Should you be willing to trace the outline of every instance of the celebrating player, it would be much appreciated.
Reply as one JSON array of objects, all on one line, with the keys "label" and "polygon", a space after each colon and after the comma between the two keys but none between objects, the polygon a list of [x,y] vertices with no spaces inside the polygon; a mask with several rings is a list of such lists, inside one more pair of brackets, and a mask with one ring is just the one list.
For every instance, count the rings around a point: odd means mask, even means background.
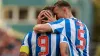
[{"label": "celebrating player", "polygon": [[[62,37],[61,39],[60,37],[61,35],[60,34],[56,34],[50,33],[49,32],[40,34],[39,32],[37,35],[37,33],[33,31],[34,32],[29,32],[25,37],[21,47],[20,50],[20,56],[29,56],[27,55],[32,56],[60,56],[60,49],[59,44],[62,42],[64,42]],[[39,14],[37,23],[40,24],[48,23],[45,21],[49,19],[47,18],[42,14],[41,15],[42,12],[39,13],[41,14]],[[50,12],[54,19],[55,17],[55,16],[52,12],[52,7],[47,7],[42,10],[48,10]]]},{"label": "celebrating player", "polygon": [[[67,50],[65,49],[69,47],[70,52],[70,56],[89,56],[89,32],[85,24],[76,18],[74,17],[73,16],[71,12],[71,7],[69,3],[65,1],[59,1],[55,3],[54,6],[54,13],[57,15],[58,19],[56,22],[55,20],[49,23],[43,24],[39,24],[34,27],[34,30],[37,32],[49,32],[58,33],[64,36],[60,36],[65,38],[63,39],[67,41],[67,44],[65,43],[60,46],[64,48],[61,49],[61,52],[65,52]],[[43,12],[45,16],[49,19],[48,21],[53,19],[51,13],[50,15],[49,11],[45,11]]]}]

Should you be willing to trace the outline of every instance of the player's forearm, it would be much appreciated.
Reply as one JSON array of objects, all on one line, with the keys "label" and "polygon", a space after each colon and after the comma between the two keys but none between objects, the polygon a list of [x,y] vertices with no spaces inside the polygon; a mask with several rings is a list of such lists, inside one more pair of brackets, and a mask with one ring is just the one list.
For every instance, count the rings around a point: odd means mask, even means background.
[{"label": "player's forearm", "polygon": [[20,52],[19,56],[28,56],[29,52],[29,47],[27,46],[21,46],[20,51]]},{"label": "player's forearm", "polygon": [[68,56],[68,54],[64,53],[62,54],[60,55],[62,56]]},{"label": "player's forearm", "polygon": [[61,56],[69,56],[68,52],[64,51],[65,52],[61,52]]},{"label": "player's forearm", "polygon": [[20,52],[19,56],[30,56],[28,54],[24,52]]},{"label": "player's forearm", "polygon": [[33,29],[35,32],[40,33],[44,32],[43,29],[40,28],[42,27],[41,24],[37,24],[39,25],[35,25]]},{"label": "player's forearm", "polygon": [[35,32],[39,33],[52,32],[51,27],[47,24],[37,24],[39,25],[35,25],[33,29]]},{"label": "player's forearm", "polygon": [[60,50],[61,56],[69,56],[68,51],[68,44],[64,42],[60,43]]},{"label": "player's forearm", "polygon": [[61,51],[61,56],[69,56],[67,52],[68,51]]}]

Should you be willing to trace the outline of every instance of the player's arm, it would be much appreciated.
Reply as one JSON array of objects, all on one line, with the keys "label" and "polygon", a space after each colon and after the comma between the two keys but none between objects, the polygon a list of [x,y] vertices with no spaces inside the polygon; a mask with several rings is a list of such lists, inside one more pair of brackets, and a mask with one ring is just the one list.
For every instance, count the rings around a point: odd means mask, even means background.
[{"label": "player's arm", "polygon": [[60,43],[60,50],[61,56],[69,56],[68,51],[68,44],[64,42]]},{"label": "player's arm", "polygon": [[24,52],[20,52],[20,55],[18,56],[28,56],[28,54]]},{"label": "player's arm", "polygon": [[20,52],[20,55],[18,56],[27,56],[29,55],[24,52]]},{"label": "player's arm", "polygon": [[29,55],[29,51],[28,42],[28,38],[29,32],[24,38],[23,43],[22,41],[22,45],[20,49],[20,53],[19,56],[28,56]]},{"label": "player's arm", "polygon": [[28,56],[29,55],[29,51],[28,46],[22,46],[21,45],[20,52],[19,56]]},{"label": "player's arm", "polygon": [[34,26],[33,30],[38,33],[51,32],[52,32],[52,31],[51,27],[47,24],[38,24]]},{"label": "player's arm", "polygon": [[38,24],[34,26],[33,30],[38,33],[50,32],[57,33],[61,33],[61,31],[64,27],[62,21],[63,23],[63,19],[61,19],[57,20],[57,21],[44,24]]},{"label": "player's arm", "polygon": [[69,49],[68,42],[68,41],[66,37],[61,34],[60,37],[60,50],[61,56],[69,56],[69,50],[68,47]]}]

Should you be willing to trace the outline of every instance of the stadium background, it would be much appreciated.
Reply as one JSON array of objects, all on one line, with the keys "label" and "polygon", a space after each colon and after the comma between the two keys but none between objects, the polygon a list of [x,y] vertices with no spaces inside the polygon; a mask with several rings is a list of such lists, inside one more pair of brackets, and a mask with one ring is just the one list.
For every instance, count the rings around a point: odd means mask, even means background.
[{"label": "stadium background", "polygon": [[[57,1],[59,0],[0,0],[0,56],[18,56],[19,54],[19,49],[21,45],[21,42],[23,38],[26,33],[32,31],[33,26],[36,24],[37,16],[41,9],[48,5],[52,5],[53,4]],[[100,0],[64,0],[67,1],[71,4],[72,8],[73,15],[78,18],[82,20],[88,27],[90,32],[90,56],[100,56]]]}]

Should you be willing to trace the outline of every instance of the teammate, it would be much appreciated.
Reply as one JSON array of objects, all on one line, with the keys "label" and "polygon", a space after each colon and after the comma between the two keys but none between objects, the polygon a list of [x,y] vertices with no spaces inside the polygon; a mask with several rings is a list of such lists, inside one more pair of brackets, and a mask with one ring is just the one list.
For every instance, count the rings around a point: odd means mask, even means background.
[{"label": "teammate", "polygon": [[[61,46],[63,50],[60,52],[64,52],[67,50],[65,49],[69,47],[70,52],[70,56],[89,56],[89,32],[85,24],[76,18],[74,17],[73,16],[71,12],[71,7],[69,3],[65,1],[59,1],[53,5],[56,6],[54,8],[54,12],[57,16],[59,18],[56,22],[55,20],[51,22],[49,23],[43,24],[39,24],[34,27],[34,31],[41,32],[49,32],[58,33],[64,36],[60,36],[65,38],[63,39],[67,41],[67,44],[65,43],[62,45]],[[52,19],[53,20],[53,18],[48,11],[44,10],[46,11],[43,11],[44,15],[50,20]]]},{"label": "teammate", "polygon": [[[64,39],[59,37],[62,36],[60,34],[56,34],[50,33],[49,32],[40,34],[39,32],[37,35],[37,33],[33,31],[34,32],[29,32],[25,37],[21,47],[20,50],[20,56],[60,56],[60,49],[59,45],[61,42],[65,42],[61,39]],[[48,19],[45,17],[43,17],[45,16],[41,14],[42,18],[40,19],[39,15],[38,18],[38,22],[36,23],[41,24],[48,23],[44,21]],[[42,10],[47,10],[51,12],[52,12],[52,7],[47,7]],[[55,14],[51,13],[53,16],[54,18],[54,15]]]}]

